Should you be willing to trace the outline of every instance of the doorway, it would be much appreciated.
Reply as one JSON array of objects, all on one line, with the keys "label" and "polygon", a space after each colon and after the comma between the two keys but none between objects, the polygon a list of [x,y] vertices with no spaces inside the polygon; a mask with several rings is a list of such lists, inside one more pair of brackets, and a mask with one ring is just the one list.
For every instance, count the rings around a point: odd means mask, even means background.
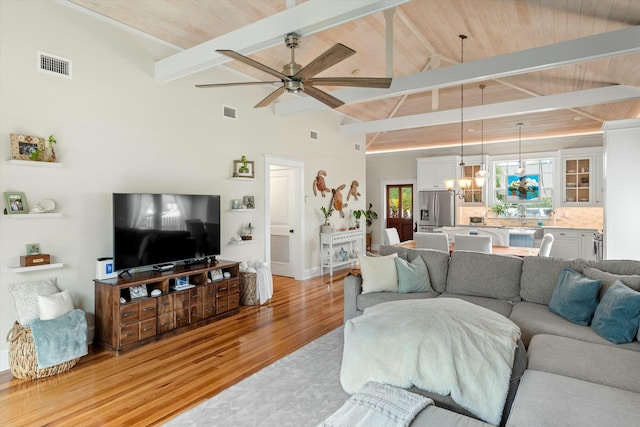
[{"label": "doorway", "polygon": [[265,255],[270,265],[272,274],[281,276],[292,277],[300,281],[303,277],[305,255],[304,240],[304,202],[302,190],[303,186],[302,180],[304,175],[304,162],[295,159],[266,155],[265,162]]},{"label": "doorway", "polygon": [[413,199],[413,184],[395,184],[393,185],[386,185],[385,195],[386,205],[386,228],[396,228],[398,232],[401,241],[413,240],[413,208],[414,204]]}]

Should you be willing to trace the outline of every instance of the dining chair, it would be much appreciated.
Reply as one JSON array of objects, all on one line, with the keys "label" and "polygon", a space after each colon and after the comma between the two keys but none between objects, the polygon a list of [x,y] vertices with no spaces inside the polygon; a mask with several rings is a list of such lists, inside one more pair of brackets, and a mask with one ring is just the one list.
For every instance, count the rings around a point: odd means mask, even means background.
[{"label": "dining chair", "polygon": [[447,234],[442,233],[414,232],[413,237],[417,248],[429,249],[433,249],[448,252],[449,250],[449,245],[448,241]]},{"label": "dining chair", "polygon": [[554,237],[552,234],[548,233],[544,235],[540,245],[539,253],[538,255],[542,257],[549,257],[552,246],[553,245]]},{"label": "dining chair", "polygon": [[492,243],[491,236],[487,235],[455,235],[455,250],[463,250],[481,252],[488,253],[492,253]]},{"label": "dining chair", "polygon": [[390,245],[399,244],[400,240],[398,232],[396,228],[386,228],[383,233],[384,239],[384,244],[386,245]]}]

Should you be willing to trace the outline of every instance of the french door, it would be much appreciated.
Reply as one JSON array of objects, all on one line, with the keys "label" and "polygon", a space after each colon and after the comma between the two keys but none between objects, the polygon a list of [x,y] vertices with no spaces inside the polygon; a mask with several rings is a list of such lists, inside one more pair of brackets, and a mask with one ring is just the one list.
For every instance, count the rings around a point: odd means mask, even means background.
[{"label": "french door", "polygon": [[409,240],[413,239],[413,184],[401,184],[397,185],[386,185],[386,228],[392,227],[397,229],[401,241]]}]

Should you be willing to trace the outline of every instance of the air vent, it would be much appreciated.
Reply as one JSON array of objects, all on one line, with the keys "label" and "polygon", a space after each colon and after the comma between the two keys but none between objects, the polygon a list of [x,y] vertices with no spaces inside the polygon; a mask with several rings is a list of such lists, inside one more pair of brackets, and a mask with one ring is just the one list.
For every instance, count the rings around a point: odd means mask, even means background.
[{"label": "air vent", "polygon": [[37,51],[37,70],[43,72],[71,79],[72,77],[72,63],[69,59],[61,57],[40,51]]},{"label": "air vent", "polygon": [[235,119],[237,119],[237,111],[235,108],[226,106],[223,106],[223,113],[224,117]]},{"label": "air vent", "polygon": [[356,151],[360,151],[360,144],[355,143],[357,144],[355,144],[355,149]]},{"label": "air vent", "polygon": [[311,130],[310,133],[310,138],[313,140],[318,140],[318,132],[316,131]]}]

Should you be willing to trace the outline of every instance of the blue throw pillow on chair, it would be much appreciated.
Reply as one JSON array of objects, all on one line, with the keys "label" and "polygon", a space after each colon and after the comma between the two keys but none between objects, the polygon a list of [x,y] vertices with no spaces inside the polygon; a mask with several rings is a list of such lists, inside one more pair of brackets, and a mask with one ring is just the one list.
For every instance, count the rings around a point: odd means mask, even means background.
[{"label": "blue throw pillow on chair", "polygon": [[557,280],[551,299],[549,306],[550,311],[578,325],[587,326],[589,325],[598,304],[597,298],[601,283],[601,281],[590,279],[570,268],[563,268]]},{"label": "blue throw pillow on chair", "polygon": [[597,334],[611,342],[617,344],[628,343],[633,341],[638,331],[640,319],[640,293],[630,288],[618,279],[607,291],[595,311],[592,324],[592,328]]}]

